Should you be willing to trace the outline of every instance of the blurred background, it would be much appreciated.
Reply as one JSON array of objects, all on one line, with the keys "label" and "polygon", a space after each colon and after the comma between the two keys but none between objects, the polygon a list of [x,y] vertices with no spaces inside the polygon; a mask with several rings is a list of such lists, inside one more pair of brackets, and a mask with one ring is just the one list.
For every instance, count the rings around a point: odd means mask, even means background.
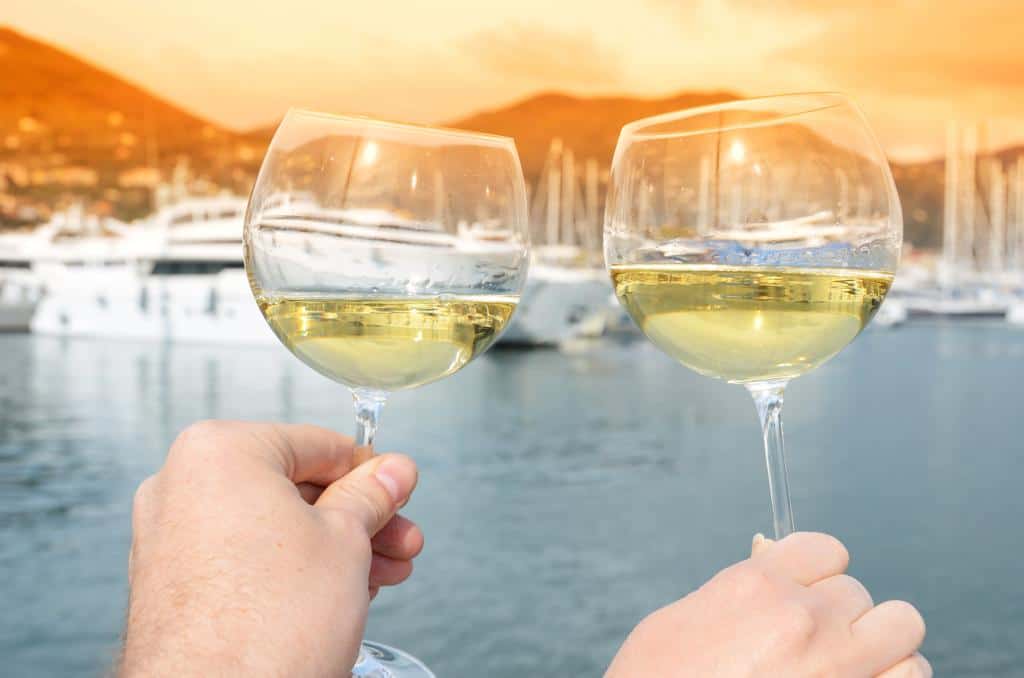
[{"label": "blurred background", "polygon": [[296,362],[264,328],[241,272],[241,222],[245,200],[277,123],[289,106],[459,127],[515,137],[530,194],[535,302],[521,310],[507,342],[456,377],[392,399],[379,444],[415,454],[424,482],[408,512],[424,526],[429,542],[410,584],[381,595],[371,615],[371,635],[421,656],[440,676],[599,675],[634,622],[748,553],[750,537],[770,524],[757,420],[743,390],[693,375],[646,344],[614,305],[600,259],[602,211],[612,153],[621,125],[643,116],[751,96],[810,90],[842,90],[860,104],[890,159],[905,214],[904,259],[892,294],[865,335],[824,367],[794,382],[787,394],[791,481],[798,527],[833,532],[851,547],[854,571],[877,596],[911,599],[930,624],[925,650],[941,676],[1012,676],[1023,662],[1024,590],[1020,578],[1023,464],[1015,386],[1024,375],[1024,54],[1018,35],[1024,7],[995,0],[875,3],[753,0],[475,3],[465,2],[284,3],[7,0],[0,12],[0,329],[0,595],[0,650],[8,675],[97,675],[112,665],[124,616],[130,499],[136,483],[157,469],[175,433],[195,419],[213,417],[307,421],[350,431],[349,394]]}]

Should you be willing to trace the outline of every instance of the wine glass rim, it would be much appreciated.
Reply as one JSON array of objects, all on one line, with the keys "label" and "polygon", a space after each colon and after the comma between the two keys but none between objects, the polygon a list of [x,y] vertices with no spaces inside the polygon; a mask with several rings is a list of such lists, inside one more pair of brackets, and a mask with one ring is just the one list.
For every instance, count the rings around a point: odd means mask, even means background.
[{"label": "wine glass rim", "polygon": [[480,141],[489,141],[501,145],[514,145],[514,138],[497,134],[426,124],[388,120],[360,114],[339,114],[294,107],[290,107],[287,112],[285,118],[293,115],[298,116],[313,117],[336,121],[340,123],[355,123],[370,127],[407,131],[411,133],[416,133],[440,136],[468,138]]},{"label": "wine glass rim", "polygon": [[[621,136],[648,139],[673,138],[767,126],[844,105],[853,106],[851,100],[843,93],[836,91],[807,91],[746,98],[672,111],[632,121],[622,127]],[[726,125],[710,125],[704,128],[674,132],[644,133],[643,128],[682,120],[717,111],[725,111],[779,101],[806,99],[810,105],[791,111],[786,111],[762,120]],[[818,105],[811,105],[812,100],[818,100]]]}]

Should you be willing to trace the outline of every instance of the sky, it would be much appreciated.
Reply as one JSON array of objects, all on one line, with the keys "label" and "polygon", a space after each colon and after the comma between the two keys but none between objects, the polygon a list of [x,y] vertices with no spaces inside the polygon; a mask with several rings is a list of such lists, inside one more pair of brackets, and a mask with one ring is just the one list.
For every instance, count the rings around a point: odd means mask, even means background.
[{"label": "sky", "polygon": [[274,123],[289,106],[375,115],[419,122],[443,122],[503,105],[541,91],[557,90],[580,95],[618,94],[654,97],[690,90],[728,89],[750,96],[809,90],[841,90],[851,95],[865,111],[891,158],[906,160],[921,159],[942,153],[947,120],[986,121],[992,146],[1024,140],[1024,3],[1019,0],[689,0],[518,0],[514,3],[491,0],[217,0],[164,2],[131,0],[3,0],[0,22],[60,46],[216,122],[238,130]]}]

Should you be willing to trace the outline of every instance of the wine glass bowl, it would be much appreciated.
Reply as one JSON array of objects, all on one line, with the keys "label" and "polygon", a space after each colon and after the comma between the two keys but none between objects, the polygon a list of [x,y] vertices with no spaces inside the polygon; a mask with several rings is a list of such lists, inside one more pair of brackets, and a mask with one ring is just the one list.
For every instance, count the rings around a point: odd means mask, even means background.
[{"label": "wine glass bowl", "polygon": [[780,410],[785,383],[829,360],[858,335],[876,313],[892,283],[902,243],[902,217],[895,186],[884,154],[859,110],[840,93],[813,93],[745,100],[666,114],[633,122],[623,127],[615,153],[605,215],[605,255],[617,297],[648,338],[673,358],[704,375],[748,386],[762,415],[778,536],[793,530],[782,453]]},{"label": "wine glass bowl", "polygon": [[454,373],[491,345],[509,322],[525,278],[528,246],[524,184],[513,141],[502,137],[291,110],[273,139],[251,197],[245,232],[246,265],[252,290],[272,329],[296,356],[318,371],[354,389],[384,393],[418,386]]},{"label": "wine glass bowl", "polygon": [[[288,349],[306,365],[351,389],[355,404],[357,461],[370,457],[383,406],[390,392],[417,387],[456,373],[493,344],[511,320],[525,279],[529,257],[526,188],[513,140],[492,135],[293,110],[285,116],[270,145],[249,201],[244,230],[245,264],[252,292],[271,329]],[[432,675],[415,658],[387,646],[365,643],[352,676],[403,678]]]}]

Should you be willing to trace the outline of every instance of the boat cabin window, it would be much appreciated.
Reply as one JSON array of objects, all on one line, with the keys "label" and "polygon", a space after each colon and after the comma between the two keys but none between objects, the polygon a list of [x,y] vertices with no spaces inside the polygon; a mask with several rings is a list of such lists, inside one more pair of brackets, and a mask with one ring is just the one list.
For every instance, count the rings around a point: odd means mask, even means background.
[{"label": "boat cabin window", "polygon": [[202,222],[221,219],[240,219],[244,213],[237,208],[229,207],[218,210],[202,211],[197,213],[189,212],[184,212],[173,217],[169,222],[171,226]]},{"label": "boat cabin window", "polygon": [[14,260],[0,260],[0,268],[5,268],[30,269],[30,262],[26,261]]},{"label": "boat cabin window", "polygon": [[184,261],[162,260],[156,262],[152,271],[152,275],[194,275],[215,274],[226,269],[238,269],[243,268],[243,262],[239,260]]}]

